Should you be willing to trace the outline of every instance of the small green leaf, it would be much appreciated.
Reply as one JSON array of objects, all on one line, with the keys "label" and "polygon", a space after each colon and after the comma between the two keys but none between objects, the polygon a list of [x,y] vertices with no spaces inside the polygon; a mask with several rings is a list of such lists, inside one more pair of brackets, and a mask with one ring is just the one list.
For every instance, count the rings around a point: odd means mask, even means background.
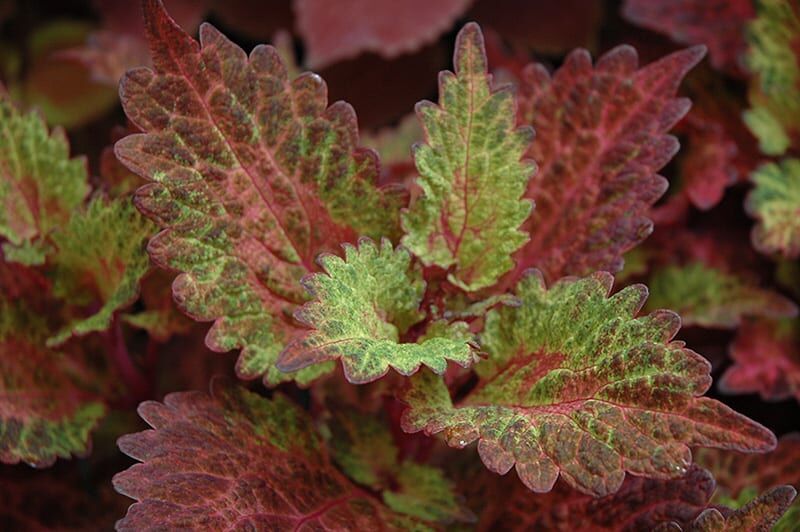
[{"label": "small green leaf", "polygon": [[749,214],[759,220],[752,233],[752,240],[755,248],[766,254],[778,253],[788,258],[794,258],[800,255],[800,159],[790,158],[779,163],[768,163],[761,166],[750,176],[755,186],[747,197],[746,208]]},{"label": "small green leaf", "polygon": [[795,1],[777,0],[760,0],[757,4],[757,16],[747,27],[748,52],[745,58],[746,65],[753,74],[749,94],[751,109],[745,111],[743,118],[745,123],[759,140],[761,152],[770,155],[781,155],[787,151],[800,133],[800,65],[796,41],[800,36],[800,7]]},{"label": "small green leaf", "polygon": [[509,87],[492,91],[482,33],[477,24],[471,23],[462,28],[457,39],[454,59],[455,73],[443,72],[440,76],[440,105],[425,101],[418,103],[416,110],[425,131],[426,144],[415,145],[414,157],[420,176],[417,182],[424,193],[404,215],[402,221],[406,233],[402,243],[425,263],[453,269],[449,281],[467,290],[475,290],[492,285],[514,265],[510,256],[528,240],[528,236],[518,228],[531,212],[532,202],[521,199],[536,166],[531,162],[521,160],[534,133],[530,127],[515,128],[515,97]]},{"label": "small green leaf", "polygon": [[102,302],[102,307],[89,317],[77,319],[65,326],[47,341],[49,345],[58,345],[73,335],[84,335],[88,333],[108,329],[115,311],[131,303],[138,295],[139,281],[149,268],[149,259],[145,250],[145,240],[155,232],[155,225],[139,214],[128,198],[108,202],[98,198],[92,201],[85,212],[76,212],[63,230],[54,232],[52,238],[57,251],[53,254],[53,263],[56,269],[55,293],[63,299],[79,303],[82,295],[95,293]]},{"label": "small green leaf", "polygon": [[370,239],[361,239],[358,248],[345,244],[345,259],[330,255],[321,257],[319,261],[327,274],[314,274],[303,282],[313,300],[295,312],[296,319],[315,329],[304,336],[290,343],[280,356],[277,365],[282,371],[295,371],[321,361],[341,358],[347,380],[353,383],[371,382],[383,376],[391,367],[403,375],[413,374],[422,363],[438,373],[443,373],[450,359],[467,368],[474,360],[475,355],[469,342],[439,336],[427,339],[420,343],[399,343],[400,334],[424,317],[419,308],[425,286],[418,268],[411,267],[411,256],[403,248],[393,249],[391,243],[384,239],[379,247]]},{"label": "small green leaf", "polygon": [[756,286],[735,275],[707,266],[699,261],[683,266],[670,265],[656,271],[649,279],[650,293],[646,309],[653,310],[664,308],[672,309],[679,313],[684,326],[696,325],[702,327],[735,328],[745,316],[755,316],[777,318],[797,315],[797,307],[788,299],[776,292]]},{"label": "small green leaf", "polygon": [[0,87],[0,236],[8,240],[3,245],[6,259],[27,264],[42,264],[51,248],[48,239],[53,230],[66,224],[73,210],[81,204],[88,192],[86,165],[84,158],[70,159],[68,142],[63,129],[55,128],[51,134],[42,118],[34,112],[23,114],[14,107]]}]

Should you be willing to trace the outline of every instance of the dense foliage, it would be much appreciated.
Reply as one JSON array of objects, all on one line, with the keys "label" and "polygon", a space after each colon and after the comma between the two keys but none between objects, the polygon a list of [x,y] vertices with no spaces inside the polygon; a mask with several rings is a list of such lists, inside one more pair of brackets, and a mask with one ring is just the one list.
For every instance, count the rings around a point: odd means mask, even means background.
[{"label": "dense foliage", "polygon": [[[7,530],[548,530],[797,530],[800,525],[800,407],[800,1],[790,0],[388,1],[96,0],[82,6],[0,2],[0,457],[0,528]],[[254,44],[249,53],[233,41]]]}]

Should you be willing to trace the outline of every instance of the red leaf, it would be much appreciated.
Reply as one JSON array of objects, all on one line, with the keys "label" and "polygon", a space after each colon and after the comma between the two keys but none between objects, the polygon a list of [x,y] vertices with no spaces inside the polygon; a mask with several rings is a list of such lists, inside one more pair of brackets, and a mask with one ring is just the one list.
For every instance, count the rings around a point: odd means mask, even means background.
[{"label": "red leaf", "polygon": [[504,483],[505,493],[486,514],[486,518],[479,523],[479,530],[490,531],[494,530],[513,531],[548,530],[636,531],[649,530],[664,522],[689,522],[705,509],[714,489],[714,479],[708,472],[694,466],[684,477],[670,480],[647,479],[640,477],[628,477],[617,493],[598,498],[575,491],[563,483],[559,483],[554,490],[546,494],[533,494],[513,478],[515,487],[508,489],[508,482]]},{"label": "red leaf", "polygon": [[734,363],[723,376],[719,384],[720,389],[727,393],[759,393],[764,400],[778,400],[794,397],[800,401],[800,323],[797,319],[776,321],[748,321],[742,324],[730,353]]},{"label": "red leaf", "polygon": [[756,16],[752,0],[627,0],[622,11],[624,17],[635,24],[669,36],[674,40],[682,44],[704,44],[708,46],[711,64],[716,68],[735,75],[742,75],[742,56],[746,50],[745,33],[745,23]]},{"label": "red leaf", "polygon": [[123,452],[142,462],[115,476],[113,483],[119,492],[137,500],[116,527],[121,531],[159,528],[293,530],[309,527],[318,530],[401,530],[416,523],[396,514],[354,485],[333,466],[321,441],[314,431],[311,419],[281,394],[269,401],[226,381],[214,380],[209,394],[198,392],[172,393],[162,403],[148,402],[140,404],[139,413],[154,429],[121,437],[118,444]]},{"label": "red leaf", "polygon": [[622,267],[622,254],[643,240],[652,230],[652,223],[646,216],[650,206],[666,191],[666,180],[655,173],[671,159],[678,149],[677,139],[665,133],[689,110],[689,100],[674,97],[681,79],[704,55],[704,47],[696,47],[672,54],[641,69],[637,68],[637,54],[632,47],[620,46],[601,57],[593,68],[588,52],[582,50],[574,51],[552,77],[542,65],[531,65],[526,68],[520,87],[519,121],[535,126],[536,137],[527,155],[539,164],[539,170],[529,182],[527,196],[535,200],[536,208],[524,227],[531,233],[531,240],[516,254],[517,268],[509,278],[512,284],[527,267],[537,266],[549,281],[567,275],[583,275],[602,269],[617,271]]},{"label": "red leaf", "polygon": [[307,65],[316,69],[340,60],[352,58],[363,52],[374,52],[389,60],[401,54],[415,51],[435,39],[452,25],[456,18],[464,12],[472,0],[408,0],[399,2],[394,0],[340,0],[333,2],[326,0],[295,0],[294,5],[298,29],[308,48]]}]

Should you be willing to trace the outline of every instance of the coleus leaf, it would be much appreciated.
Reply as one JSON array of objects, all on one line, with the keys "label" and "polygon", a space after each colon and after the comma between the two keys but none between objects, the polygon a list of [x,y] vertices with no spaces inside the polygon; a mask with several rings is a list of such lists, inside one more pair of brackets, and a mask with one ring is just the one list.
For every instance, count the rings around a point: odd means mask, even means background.
[{"label": "coleus leaf", "polygon": [[727,369],[719,384],[719,388],[726,393],[758,393],[766,400],[778,400],[794,397],[800,402],[800,322],[796,319],[771,321],[765,320],[753,321],[749,320],[743,323],[730,350],[733,365]]},{"label": "coleus leaf", "polygon": [[627,477],[617,492],[600,498],[578,492],[561,482],[548,494],[534,494],[517,483],[515,487],[505,492],[494,517],[480,523],[479,530],[525,531],[530,530],[553,530],[632,531],[651,530],[663,522],[689,523],[705,509],[714,489],[714,478],[707,472],[694,465],[685,476],[675,479],[649,479],[631,476]]},{"label": "coleus leaf", "polygon": [[535,64],[527,66],[520,82],[518,121],[535,126],[537,137],[526,154],[541,166],[529,183],[526,196],[536,201],[537,207],[523,227],[532,235],[530,240],[515,256],[517,267],[507,280],[510,287],[530,266],[538,267],[550,282],[567,275],[587,275],[596,270],[619,271],[622,266],[622,254],[643,240],[652,230],[652,223],[647,217],[650,207],[666,190],[667,182],[657,173],[678,151],[678,141],[666,133],[689,110],[688,99],[675,97],[681,79],[704,55],[704,47],[700,46],[677,52],[639,69],[636,51],[628,46],[620,46],[603,55],[593,67],[589,53],[579,49],[569,55],[560,69],[551,76],[543,65]]},{"label": "coleus leaf", "polygon": [[0,87],[0,207],[0,237],[8,240],[2,245],[6,260],[30,264],[42,264],[51,247],[49,237],[53,230],[66,224],[73,210],[81,204],[88,192],[86,161],[82,158],[70,159],[68,142],[64,131],[57,127],[50,133],[44,121],[36,112],[22,113],[15,108]]},{"label": "coleus leaf", "polygon": [[723,512],[715,508],[710,508],[701,513],[690,526],[686,528],[687,532],[737,532],[742,530],[764,532],[769,532],[774,524],[779,520],[796,496],[796,490],[790,486],[779,486],[769,490],[743,507],[732,512]]},{"label": "coleus leaf", "polygon": [[378,174],[375,153],[358,147],[355,113],[342,101],[327,108],[326,87],[318,76],[308,73],[290,81],[274,47],[257,46],[249,56],[208,24],[200,26],[200,44],[187,35],[171,20],[157,0],[145,0],[146,28],[153,54],[154,70],[143,68],[130,71],[121,81],[121,99],[127,115],[145,134],[128,136],[116,144],[116,155],[128,168],[154,182],[138,190],[136,198],[138,208],[165,228],[147,246],[155,263],[181,272],[173,285],[174,296],[185,313],[200,321],[215,321],[206,339],[211,350],[220,351],[242,348],[236,371],[243,379],[263,375],[267,384],[293,378],[304,384],[331,368],[329,364],[307,369],[296,375],[285,375],[274,368],[274,361],[284,345],[297,331],[290,314],[306,298],[298,279],[315,270],[313,257],[355,237],[356,233],[392,235],[395,223],[393,199],[374,187]]},{"label": "coleus leaf", "polygon": [[626,0],[621,12],[625,18],[635,24],[669,36],[676,41],[683,44],[704,44],[708,46],[711,64],[716,68],[734,74],[742,74],[741,60],[746,48],[744,33],[745,24],[756,15],[752,0],[661,0],[657,1],[639,0]]},{"label": "coleus leaf", "polygon": [[704,327],[732,328],[737,327],[745,316],[755,316],[777,318],[797,315],[797,307],[788,299],[774,291],[760,287],[737,276],[706,265],[701,262],[692,262],[685,265],[670,265],[656,270],[649,278],[650,295],[646,308],[650,310],[669,308],[679,313],[684,326],[694,325]]},{"label": "coleus leaf", "polygon": [[309,51],[306,61],[309,67],[318,68],[345,59],[352,58],[363,52],[376,53],[387,59],[411,52],[434,40],[442,33],[449,29],[457,17],[464,13],[473,0],[441,0],[433,3],[422,0],[408,0],[404,2],[396,2],[392,0],[343,0],[333,3],[323,0],[295,0],[293,5],[297,20],[297,29]]},{"label": "coleus leaf", "polygon": [[295,313],[296,320],[313,328],[311,332],[292,341],[279,356],[277,367],[284,371],[294,371],[332,359],[341,359],[347,380],[359,384],[374,381],[387,373],[390,367],[403,375],[410,375],[424,365],[441,374],[446,370],[448,359],[466,367],[478,358],[469,342],[438,336],[416,343],[399,343],[399,335],[425,316],[419,309],[425,287],[420,270],[412,267],[410,254],[402,248],[395,250],[386,238],[379,247],[370,239],[361,239],[358,248],[345,244],[345,260],[333,255],[321,256],[319,261],[326,273],[313,275],[302,282],[313,299]]},{"label": "coleus leaf", "polygon": [[144,248],[144,240],[154,232],[154,225],[138,213],[128,198],[112,201],[95,198],[84,212],[76,212],[62,230],[54,232],[52,238],[56,251],[53,256],[56,278],[53,291],[63,299],[76,303],[87,294],[96,293],[103,305],[89,317],[77,319],[65,326],[47,341],[51,345],[58,345],[73,335],[82,335],[95,331],[102,331],[109,327],[114,313],[119,309],[130,304],[138,295],[140,279],[149,269],[149,260]]},{"label": "coleus leaf", "polygon": [[88,384],[92,379],[81,359],[66,352],[55,351],[45,347],[44,343],[48,328],[39,310],[31,308],[22,300],[13,303],[0,299],[0,462],[12,464],[24,462],[40,468],[52,465],[57,458],[87,455],[90,449],[89,434],[105,413],[105,406],[89,389]]},{"label": "coleus leaf", "polygon": [[374,416],[339,406],[331,409],[332,418],[328,426],[330,432],[329,445],[333,457],[344,473],[357,483],[381,493],[384,503],[396,512],[417,517],[430,522],[474,521],[475,517],[462,503],[453,486],[442,470],[410,460],[401,460],[388,425]]},{"label": "coleus leaf", "polygon": [[[764,455],[747,455],[739,453],[705,449],[698,452],[696,458],[697,463],[712,472],[717,482],[717,488],[714,494],[714,502],[728,507],[739,508],[757,497],[759,492],[782,484],[800,485],[800,434],[792,433],[781,437],[775,450]],[[777,532],[790,532],[800,517],[800,502],[795,501],[787,512],[772,529]]]},{"label": "coleus leaf", "polygon": [[781,0],[760,0],[757,4],[757,18],[747,26],[747,39],[749,46],[746,58],[746,67],[753,73],[749,93],[751,108],[744,113],[743,119],[758,140],[762,152],[769,155],[780,155],[800,142],[800,73],[800,52],[796,46],[800,36],[800,7],[796,2]]},{"label": "coleus leaf", "polygon": [[751,176],[754,186],[747,198],[745,205],[747,212],[758,220],[751,235],[753,244],[762,253],[771,254],[776,253],[791,259],[800,256],[800,219],[797,214],[800,210],[800,159],[790,158],[777,163],[767,163],[759,167]]},{"label": "coleus leaf", "polygon": [[454,57],[455,73],[442,72],[439,79],[439,105],[424,101],[417,105],[416,110],[425,131],[426,144],[415,146],[414,156],[419,175],[417,183],[424,192],[402,217],[405,233],[402,243],[426,264],[452,269],[448,280],[467,290],[476,290],[494,284],[499,277],[513,266],[510,255],[529,238],[519,227],[531,211],[531,203],[520,198],[536,165],[521,159],[534,134],[529,127],[514,128],[515,99],[510,87],[494,90],[488,73],[483,37],[477,24],[472,23],[465,26],[457,36]]},{"label": "coleus leaf", "polygon": [[199,392],[171,393],[162,403],[150,401],[140,404],[139,413],[154,429],[121,437],[118,443],[123,452],[142,462],[115,476],[114,485],[119,492],[137,500],[117,524],[117,531],[140,530],[155,527],[224,529],[249,528],[340,530],[344,529],[395,530],[422,528],[422,523],[395,513],[352,483],[332,465],[322,442],[315,432],[310,417],[279,393],[269,400],[222,380],[214,380],[210,394]]},{"label": "coleus leaf", "polygon": [[712,398],[701,397],[711,384],[709,362],[680,343],[672,340],[679,327],[679,316],[666,310],[635,318],[648,293],[644,285],[629,286],[609,298],[613,277],[605,272],[581,279],[565,278],[546,290],[541,274],[535,271],[522,280],[516,292],[522,306],[491,311],[481,340],[490,360],[475,367],[482,377],[474,389],[454,404],[443,381],[428,372],[415,376],[402,399],[410,406],[403,414],[402,427],[406,432],[444,433],[449,446],[462,447],[478,439],[478,452],[489,469],[503,475],[514,466],[523,483],[535,492],[548,492],[560,474],[568,484],[586,493],[601,496],[618,491],[626,472],[653,478],[677,478],[686,472],[691,462],[690,445],[763,452],[776,446],[773,433]]}]

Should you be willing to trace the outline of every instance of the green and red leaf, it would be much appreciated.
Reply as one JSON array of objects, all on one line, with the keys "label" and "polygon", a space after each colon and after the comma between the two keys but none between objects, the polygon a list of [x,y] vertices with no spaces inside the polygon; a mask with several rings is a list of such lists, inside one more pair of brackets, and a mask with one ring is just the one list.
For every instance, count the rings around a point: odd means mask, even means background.
[{"label": "green and red leaf", "polygon": [[335,250],[341,242],[353,241],[357,234],[392,236],[397,222],[395,200],[375,187],[378,175],[375,153],[359,147],[355,113],[349,105],[339,102],[327,107],[326,85],[317,75],[306,73],[291,81],[275,48],[258,45],[249,57],[208,23],[201,26],[199,44],[176,25],[157,0],[145,0],[145,24],[155,67],[130,70],[121,83],[121,99],[128,117],[144,134],[127,136],[116,144],[116,155],[130,169],[153,182],[137,191],[136,206],[164,229],[150,241],[148,251],[157,264],[181,272],[173,286],[175,298],[186,313],[200,321],[214,321],[206,342],[214,351],[242,350],[236,370],[243,379],[263,375],[267,384],[293,378],[305,384],[331,367],[311,367],[294,376],[281,374],[273,365],[284,345],[299,332],[290,315],[306,297],[298,281],[315,269],[314,258],[321,252]]},{"label": "green and red leaf", "polygon": [[732,512],[724,512],[714,508],[709,508],[697,517],[693,523],[686,528],[687,532],[731,532],[748,531],[769,532],[785,512],[796,496],[796,490],[791,486],[779,486],[769,490],[743,507]]},{"label": "green and red leaf", "polygon": [[6,260],[30,264],[42,264],[52,248],[50,237],[53,230],[66,224],[75,208],[81,205],[89,190],[86,163],[83,158],[70,159],[68,142],[64,131],[59,128],[49,131],[43,119],[36,112],[22,113],[9,101],[0,85],[0,238],[7,240],[2,245]]},{"label": "green and red leaf", "polygon": [[119,492],[137,500],[117,526],[119,531],[150,529],[154,527],[224,529],[251,528],[339,530],[346,529],[387,530],[422,529],[422,523],[394,512],[351,482],[333,466],[323,443],[314,430],[310,417],[280,394],[268,400],[226,381],[214,380],[210,394],[199,392],[172,393],[162,403],[147,401],[138,407],[140,415],[154,429],[121,437],[118,443],[123,452],[142,462],[115,476],[114,485]]},{"label": "green and red leaf", "polygon": [[491,285],[514,265],[510,256],[529,239],[519,228],[531,211],[531,202],[521,199],[535,166],[532,162],[521,160],[534,134],[529,127],[515,128],[514,121],[516,102],[510,87],[494,90],[488,70],[483,37],[478,24],[470,23],[461,30],[456,41],[454,57],[455,73],[441,72],[439,79],[439,105],[424,101],[417,104],[416,110],[425,131],[425,143],[415,146],[414,156],[419,176],[417,183],[423,192],[403,215],[403,244],[426,264],[450,269],[449,281],[471,292]]},{"label": "green and red leaf", "polygon": [[345,260],[333,255],[322,256],[319,260],[325,273],[312,275],[303,283],[312,299],[295,313],[296,320],[314,329],[289,343],[278,359],[277,367],[284,371],[296,371],[321,362],[338,359],[342,361],[345,376],[350,382],[358,384],[374,381],[387,373],[390,367],[403,375],[414,374],[422,364],[440,374],[446,370],[448,360],[467,367],[478,358],[469,342],[437,336],[417,343],[400,343],[400,334],[425,317],[419,309],[425,288],[420,269],[412,267],[410,254],[402,248],[393,249],[391,242],[384,239],[379,247],[370,239],[361,239],[358,248],[345,244]]},{"label": "green and red leaf", "polygon": [[521,306],[493,310],[487,317],[481,345],[490,354],[487,362],[475,366],[481,378],[475,388],[454,403],[444,382],[428,372],[415,377],[402,399],[410,406],[403,414],[402,425],[406,432],[444,433],[449,445],[461,448],[478,439],[478,452],[488,468],[502,475],[515,466],[522,481],[534,492],[549,492],[559,475],[570,485],[586,493],[602,496],[619,490],[626,473],[664,479],[685,475],[691,463],[690,447],[714,447],[764,453],[776,446],[773,433],[715,400],[702,396],[711,385],[709,362],[673,338],[681,325],[677,315],[667,310],[636,317],[648,294],[644,285],[630,286],[609,297],[613,276],[603,272],[583,279],[567,278],[546,289],[541,274],[534,272],[523,279],[516,292]]},{"label": "green and red leaf", "polygon": [[48,340],[48,345],[58,345],[73,335],[79,336],[108,329],[116,311],[130,304],[138,297],[140,280],[149,268],[149,260],[144,247],[144,242],[155,230],[154,225],[140,215],[128,198],[112,201],[95,198],[84,211],[74,213],[64,228],[53,233],[52,240],[56,250],[53,254],[52,261],[55,271],[54,294],[74,305],[85,304],[97,305],[98,300],[102,306],[90,315],[74,319]]},{"label": "green and red leaf", "polygon": [[743,118],[748,127],[758,139],[761,151],[768,155],[781,155],[791,148],[800,146],[800,5],[790,0],[758,0],[757,5],[757,17],[747,25],[748,51],[745,60],[747,67],[753,75],[750,84],[749,97],[751,108],[744,113]]},{"label": "green and red leaf", "polygon": [[756,219],[757,223],[752,232],[752,241],[756,249],[766,254],[779,254],[785,257],[794,258],[800,256],[800,159],[790,158],[777,163],[767,163],[758,168],[751,176],[754,186],[747,198],[745,206],[749,214]]},{"label": "green and red leaf", "polygon": [[684,326],[697,326],[715,328],[733,328],[738,327],[744,317],[762,317],[769,318],[792,317],[797,315],[797,307],[793,302],[776,292],[759,286],[736,275],[708,266],[699,261],[681,265],[669,265],[655,270],[649,278],[650,296],[645,309],[652,310],[664,308],[673,310],[680,315]]},{"label": "green and red leaf", "polygon": [[537,136],[526,155],[538,163],[540,169],[529,182],[526,197],[533,199],[537,207],[523,227],[532,237],[514,256],[518,267],[505,279],[511,287],[527,268],[536,266],[550,282],[567,275],[587,275],[597,270],[619,271],[622,266],[622,254],[639,243],[652,232],[652,223],[648,218],[649,209],[667,188],[667,180],[656,174],[678,151],[678,141],[666,132],[683,117],[690,107],[689,100],[675,97],[681,79],[703,57],[705,50],[701,45],[675,53],[639,69],[637,54],[631,46],[620,46],[603,55],[593,67],[589,52],[580,49],[572,53],[552,76],[542,64],[532,64],[525,69],[520,85],[518,121],[535,127]]}]

